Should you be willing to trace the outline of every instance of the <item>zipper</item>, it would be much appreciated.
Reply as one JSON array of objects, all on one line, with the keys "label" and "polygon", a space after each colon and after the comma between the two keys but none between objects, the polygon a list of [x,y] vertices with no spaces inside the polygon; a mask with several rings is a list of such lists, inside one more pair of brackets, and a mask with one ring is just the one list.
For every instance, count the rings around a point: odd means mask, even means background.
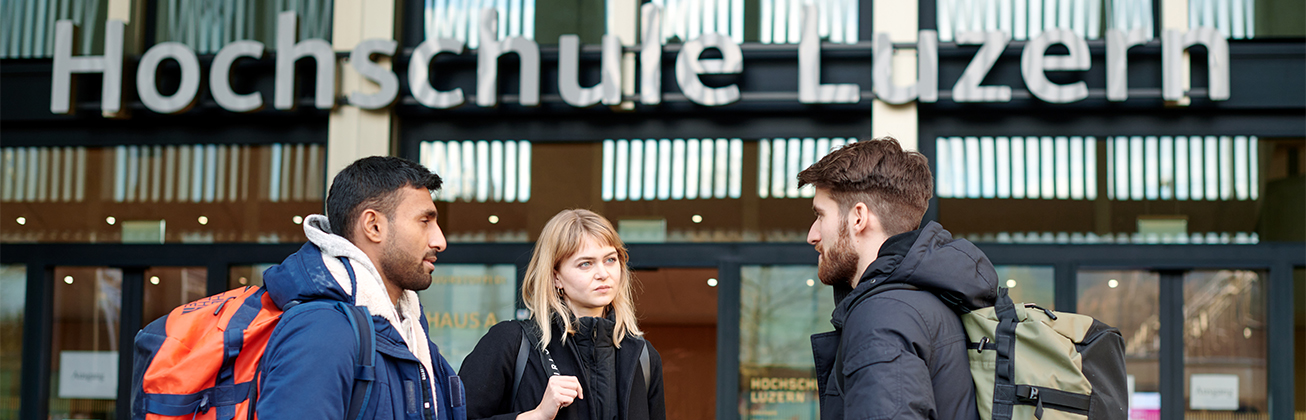
[{"label": "zipper", "polygon": [[424,365],[419,362],[418,363],[420,382],[423,388],[421,393],[423,400],[422,417],[427,419],[434,420],[434,417],[431,412],[433,394],[431,396],[432,388],[429,376],[425,369]]}]

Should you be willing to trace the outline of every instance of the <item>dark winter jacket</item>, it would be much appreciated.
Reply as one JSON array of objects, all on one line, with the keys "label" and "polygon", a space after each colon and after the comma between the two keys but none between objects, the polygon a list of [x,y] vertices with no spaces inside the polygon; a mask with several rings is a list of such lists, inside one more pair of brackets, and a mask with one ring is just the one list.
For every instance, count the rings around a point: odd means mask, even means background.
[{"label": "dark winter jacket", "polygon": [[[350,402],[359,347],[349,320],[343,312],[327,305],[294,312],[282,318],[269,340],[262,367],[264,374],[257,412],[260,419],[344,419]],[[362,408],[363,419],[465,420],[464,396],[455,372],[440,354],[433,342],[429,346],[434,372],[427,372],[389,321],[375,314],[372,321],[376,332],[375,382],[370,397]],[[293,300],[320,300],[354,302],[353,297],[344,291],[324,264],[321,250],[310,243],[264,274],[265,288],[280,307]],[[423,330],[428,329],[424,317],[420,322]],[[438,395],[432,396],[432,381]]]},{"label": "dark winter jacket", "polygon": [[[665,409],[660,356],[646,340],[628,335],[622,340],[621,347],[611,354],[616,382],[603,381],[603,350],[596,351],[596,343],[586,343],[581,334],[572,335],[562,344],[562,328],[555,322],[548,349],[561,375],[576,376],[581,383],[584,398],[560,409],[555,420],[665,420]],[[522,339],[522,322],[504,321],[492,327],[465,359],[459,373],[466,383],[468,401],[467,414],[469,419],[513,420],[519,414],[536,408],[541,402],[551,374],[542,363],[538,351],[531,351],[516,395],[512,395],[515,364]],[[650,377],[646,385],[639,359],[640,353],[646,345],[649,349]],[[604,388],[615,388],[615,406],[604,401]],[[587,327],[575,321],[572,326],[583,330]],[[601,409],[595,409],[596,402]]]},{"label": "dark winter jacket", "polygon": [[[833,331],[812,336],[822,419],[978,419],[975,392],[966,351],[967,339],[958,315],[942,299],[957,307],[976,308],[993,305],[997,289],[995,269],[985,255],[967,240],[955,240],[939,224],[932,222],[919,230],[893,236],[882,245],[877,258],[866,270],[855,289],[836,291],[836,308],[832,316]],[[833,372],[839,345],[843,347],[841,371]],[[843,378],[842,390],[839,384],[840,374]]]}]

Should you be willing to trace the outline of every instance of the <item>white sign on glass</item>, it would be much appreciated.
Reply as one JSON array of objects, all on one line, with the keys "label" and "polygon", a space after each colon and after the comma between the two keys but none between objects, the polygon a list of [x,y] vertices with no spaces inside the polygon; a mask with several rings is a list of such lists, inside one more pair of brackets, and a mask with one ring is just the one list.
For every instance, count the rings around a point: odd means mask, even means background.
[{"label": "white sign on glass", "polygon": [[1230,374],[1193,374],[1190,378],[1190,409],[1197,410],[1236,410],[1239,406],[1239,376]]},{"label": "white sign on glass", "polygon": [[118,389],[118,368],[119,356],[117,352],[75,351],[62,351],[60,355],[60,364],[58,398],[69,399],[116,399]]}]

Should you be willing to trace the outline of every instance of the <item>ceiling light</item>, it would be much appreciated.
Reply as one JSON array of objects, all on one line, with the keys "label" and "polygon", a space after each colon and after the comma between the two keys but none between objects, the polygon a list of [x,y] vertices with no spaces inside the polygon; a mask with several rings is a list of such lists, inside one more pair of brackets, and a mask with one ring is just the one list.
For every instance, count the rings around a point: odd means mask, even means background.
[{"label": "ceiling light", "polygon": [[20,217],[17,217],[16,222],[20,225],[25,225],[27,220],[25,217]]},{"label": "ceiling light", "polygon": [[246,285],[248,283],[248,279],[245,277],[240,277],[239,279],[239,283],[242,285]]},{"label": "ceiling light", "polygon": [[807,279],[806,282],[807,286],[811,287],[814,286],[815,282],[814,279]]},{"label": "ceiling light", "polygon": [[157,276],[151,276],[150,281],[150,283],[154,285],[158,285],[160,282],[160,278]]},{"label": "ceiling light", "polygon": [[108,216],[105,220],[107,224],[111,225],[115,225],[116,222],[116,218],[112,216]]},{"label": "ceiling light", "polygon": [[703,218],[701,215],[696,214],[691,217],[692,222],[697,224],[702,222]]},{"label": "ceiling light", "polygon": [[499,216],[495,215],[490,215],[488,218],[489,223],[493,224],[497,224],[500,220]]},{"label": "ceiling light", "polygon": [[1110,279],[1108,282],[1108,287],[1113,289],[1118,287],[1119,286],[1119,282],[1115,279]]},{"label": "ceiling light", "polygon": [[203,225],[207,225],[208,221],[209,223],[209,218],[206,216],[202,215],[198,217],[198,220],[199,224]]},{"label": "ceiling light", "polygon": [[706,283],[711,287],[715,287],[719,284],[718,283],[717,279],[713,278],[709,278]]},{"label": "ceiling light", "polygon": [[63,279],[66,284],[73,284],[74,280],[74,278],[70,275],[66,276]]},{"label": "ceiling light", "polygon": [[1012,288],[1016,287],[1017,283],[1016,280],[1012,279],[1008,279],[1006,283],[1007,288]]},{"label": "ceiling light", "polygon": [[297,225],[302,224],[303,220],[302,216],[297,215],[292,218],[293,223]]}]

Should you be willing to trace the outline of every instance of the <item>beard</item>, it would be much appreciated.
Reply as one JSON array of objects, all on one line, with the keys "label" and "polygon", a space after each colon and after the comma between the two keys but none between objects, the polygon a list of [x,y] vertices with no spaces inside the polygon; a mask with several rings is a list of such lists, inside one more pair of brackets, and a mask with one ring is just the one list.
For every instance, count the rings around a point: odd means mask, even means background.
[{"label": "beard", "polygon": [[[428,289],[432,282],[431,273],[426,272],[423,264],[424,260],[413,261],[415,256],[405,253],[394,244],[393,234],[387,238],[387,243],[382,255],[380,269],[383,276],[404,290],[411,290],[418,291]],[[434,256],[434,250],[430,253],[424,256]]]},{"label": "beard", "polygon": [[834,286],[837,285],[850,284],[853,276],[856,274],[858,255],[852,247],[849,233],[846,226],[841,224],[837,238],[821,251],[821,258],[818,268],[818,277],[823,284]]}]

